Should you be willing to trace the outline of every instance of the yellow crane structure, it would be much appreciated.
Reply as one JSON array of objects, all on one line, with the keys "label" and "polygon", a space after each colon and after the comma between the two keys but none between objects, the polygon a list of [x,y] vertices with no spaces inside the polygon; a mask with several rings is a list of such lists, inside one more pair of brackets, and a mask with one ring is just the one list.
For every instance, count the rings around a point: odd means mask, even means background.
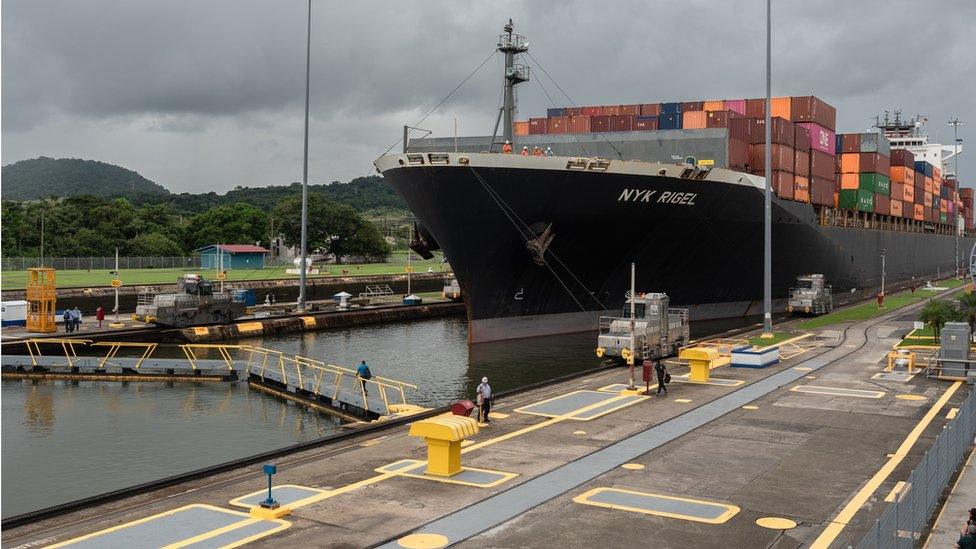
[{"label": "yellow crane structure", "polygon": [[26,296],[28,302],[26,324],[28,332],[45,333],[51,333],[56,331],[55,314],[56,294],[55,269],[47,267],[27,268],[27,277]]}]

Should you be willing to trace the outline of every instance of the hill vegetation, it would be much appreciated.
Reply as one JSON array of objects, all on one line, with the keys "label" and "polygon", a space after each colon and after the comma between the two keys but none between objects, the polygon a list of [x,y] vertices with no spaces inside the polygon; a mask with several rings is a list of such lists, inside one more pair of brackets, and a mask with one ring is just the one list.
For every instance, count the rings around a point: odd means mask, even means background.
[{"label": "hill vegetation", "polygon": [[57,159],[44,157],[20,161],[2,167],[0,174],[3,183],[2,194],[4,199],[19,200],[34,200],[52,197],[67,197],[83,195],[102,196],[152,196],[157,198],[170,194],[167,189],[135,172],[116,165],[98,161],[66,158]]}]

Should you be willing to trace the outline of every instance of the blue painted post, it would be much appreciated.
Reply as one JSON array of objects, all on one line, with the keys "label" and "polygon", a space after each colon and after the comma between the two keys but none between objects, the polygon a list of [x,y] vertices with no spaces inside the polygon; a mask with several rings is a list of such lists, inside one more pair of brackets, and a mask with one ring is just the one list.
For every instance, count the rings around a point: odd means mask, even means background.
[{"label": "blue painted post", "polygon": [[267,499],[260,503],[261,507],[273,509],[279,507],[279,503],[275,501],[272,495],[272,476],[277,472],[275,464],[266,464],[262,467],[264,472],[268,477],[268,494]]}]

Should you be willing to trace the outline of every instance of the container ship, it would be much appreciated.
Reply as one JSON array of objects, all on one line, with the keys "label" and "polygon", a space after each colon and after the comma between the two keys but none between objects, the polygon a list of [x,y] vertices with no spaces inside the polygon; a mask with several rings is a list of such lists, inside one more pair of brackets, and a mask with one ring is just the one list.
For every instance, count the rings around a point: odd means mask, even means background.
[{"label": "container ship", "polygon": [[[629,286],[629,263],[636,262],[639,289],[667,293],[675,306],[690,308],[692,321],[762,314],[765,115],[766,99],[738,99],[551,108],[545,117],[515,120],[515,86],[530,79],[528,67],[517,62],[529,45],[507,25],[497,47],[505,57],[504,99],[493,136],[405,140],[402,153],[384,155],[374,163],[418,218],[411,247],[423,256],[441,248],[453,268],[467,305],[471,343],[596,329],[600,313],[620,310]],[[769,104],[772,162],[772,289],[775,308],[784,308],[788,290],[799,274],[823,273],[833,288],[835,304],[876,295],[884,282],[889,289],[957,271],[973,245],[973,192],[961,187],[945,161],[961,151],[929,142],[921,120],[879,120],[874,132],[836,134],[836,110],[814,95],[773,98]]]}]

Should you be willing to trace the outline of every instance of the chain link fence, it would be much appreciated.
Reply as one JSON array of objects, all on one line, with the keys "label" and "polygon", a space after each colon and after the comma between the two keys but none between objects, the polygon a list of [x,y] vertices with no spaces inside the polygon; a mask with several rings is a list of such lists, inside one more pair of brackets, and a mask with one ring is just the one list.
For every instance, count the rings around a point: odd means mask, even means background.
[{"label": "chain link fence", "polygon": [[[871,529],[857,545],[857,549],[910,548],[921,542],[921,536],[938,504],[941,495],[966,455],[976,434],[976,391],[971,391],[954,419],[950,420],[931,448],[926,453],[920,464],[914,469],[893,502],[886,507]],[[969,517],[960,517],[960,522]]]},{"label": "chain link fence", "polygon": [[[155,257],[146,256],[126,257],[119,257],[119,269],[147,269],[154,268],[158,269],[181,268],[193,269],[200,268],[201,263],[200,256]],[[78,257],[44,258],[43,262],[44,266],[52,267],[58,270],[115,270],[115,256],[110,257]],[[0,267],[4,271],[22,271],[28,268],[41,266],[41,260],[37,258],[13,258],[3,257]]]}]

